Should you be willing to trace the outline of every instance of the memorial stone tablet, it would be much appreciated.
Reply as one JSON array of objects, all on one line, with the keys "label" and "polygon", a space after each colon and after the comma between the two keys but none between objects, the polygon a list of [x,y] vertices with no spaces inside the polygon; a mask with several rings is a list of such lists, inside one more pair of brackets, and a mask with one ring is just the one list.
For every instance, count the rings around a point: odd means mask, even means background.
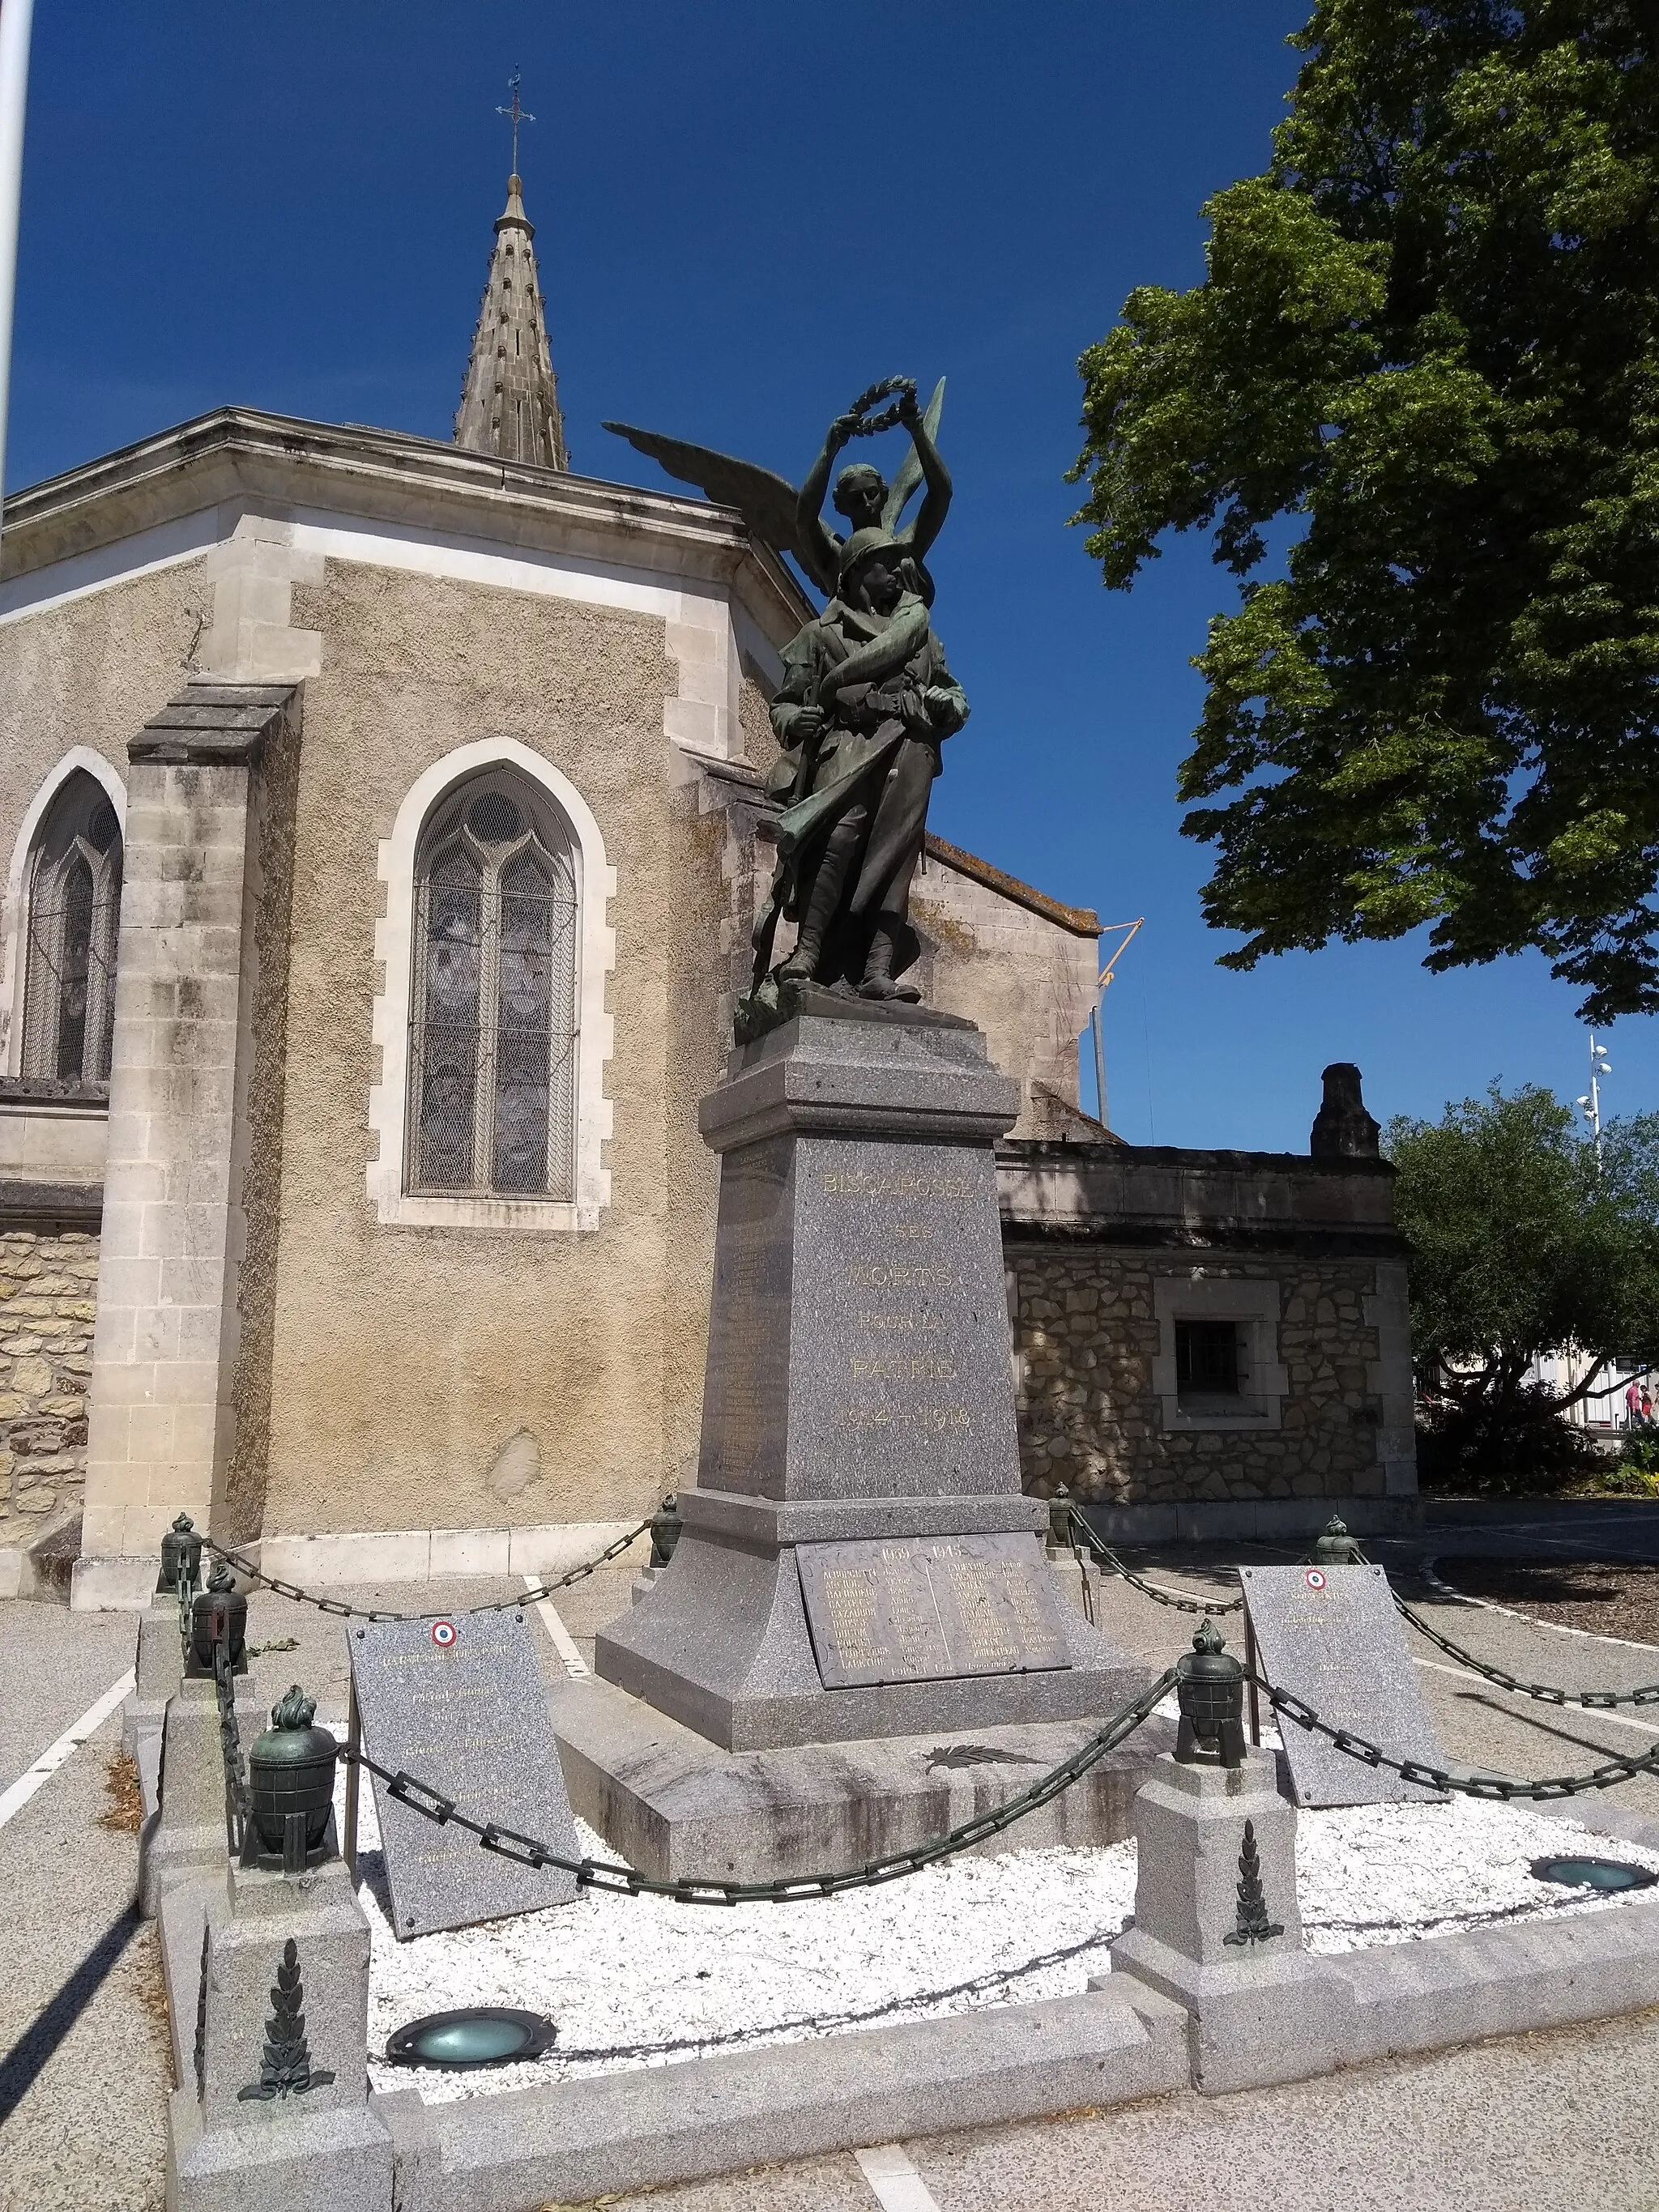
[{"label": "memorial stone tablet", "polygon": [[[347,1638],[365,1750],[393,1773],[404,1771],[459,1804],[468,1814],[535,1838],[573,1859],[580,1857],[543,1680],[524,1615],[511,1612],[352,1626]],[[377,1776],[374,1789],[395,1935],[400,1939],[568,1903],[576,1893],[574,1875],[552,1868],[534,1869],[483,1850],[475,1837],[449,1826],[437,1826],[396,1800]]]},{"label": "memorial stone tablet", "polygon": [[[1352,1565],[1322,1568],[1299,1565],[1244,1568],[1239,1572],[1263,1675],[1277,1687],[1304,1699],[1333,1726],[1348,1729],[1398,1758],[1444,1765],[1384,1571],[1380,1566]],[[1311,1808],[1439,1799],[1443,1794],[1406,1782],[1386,1768],[1370,1766],[1337,1748],[1323,1737],[1285,1718],[1279,1724],[1296,1802]]]},{"label": "memorial stone tablet", "polygon": [[1060,1669],[1070,1664],[1055,1580],[1034,1535],[1001,1535],[803,1544],[797,1553],[803,1596],[820,1677],[826,1690],[972,1675]]}]

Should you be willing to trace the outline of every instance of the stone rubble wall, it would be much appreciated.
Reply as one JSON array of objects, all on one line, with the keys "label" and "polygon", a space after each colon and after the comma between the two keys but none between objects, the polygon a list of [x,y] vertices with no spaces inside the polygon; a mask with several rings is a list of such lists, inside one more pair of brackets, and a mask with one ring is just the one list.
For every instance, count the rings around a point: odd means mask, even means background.
[{"label": "stone rubble wall", "polygon": [[1377,1263],[1364,1257],[1203,1260],[1206,1280],[1277,1280],[1282,1285],[1278,1352],[1290,1382],[1278,1429],[1168,1431],[1151,1370],[1161,1341],[1154,1310],[1154,1279],[1179,1273],[1168,1250],[1014,1244],[1006,1252],[1018,1382],[1020,1449],[1025,1489],[1047,1497],[1063,1481],[1076,1496],[1113,1505],[1384,1496],[1387,1481],[1379,1449],[1384,1407],[1373,1385],[1382,1349],[1364,1310],[1376,1290]]},{"label": "stone rubble wall", "polygon": [[98,1237],[85,1232],[48,1235],[12,1230],[0,1233],[0,1543],[26,1546],[77,1517],[82,1504],[86,1463],[87,1408],[99,1258]]}]

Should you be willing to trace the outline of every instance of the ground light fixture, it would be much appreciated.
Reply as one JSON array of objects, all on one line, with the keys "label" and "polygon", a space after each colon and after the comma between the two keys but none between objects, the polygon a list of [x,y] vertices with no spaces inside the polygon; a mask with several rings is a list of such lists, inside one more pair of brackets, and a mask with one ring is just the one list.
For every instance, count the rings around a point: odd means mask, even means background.
[{"label": "ground light fixture", "polygon": [[388,2039],[385,2056],[390,2063],[453,2070],[465,2070],[539,2059],[553,2046],[556,2034],[556,2026],[544,2015],[516,2008],[475,2006],[426,2015],[396,2029]]},{"label": "ground light fixture", "polygon": [[1529,1869],[1535,1879],[1570,1887],[1577,1887],[1604,1892],[1616,1892],[1650,1886],[1659,1881],[1659,1875],[1630,1863],[1583,1856],[1545,1856],[1533,1862]]}]

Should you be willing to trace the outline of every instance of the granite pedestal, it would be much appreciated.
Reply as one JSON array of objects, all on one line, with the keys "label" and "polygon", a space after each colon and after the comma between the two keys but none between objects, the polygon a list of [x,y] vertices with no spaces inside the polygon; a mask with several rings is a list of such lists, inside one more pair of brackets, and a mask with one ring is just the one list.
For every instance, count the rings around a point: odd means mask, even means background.
[{"label": "granite pedestal", "polygon": [[1112,1984],[1125,1976],[1188,2008],[1194,2086],[1212,2093],[1307,2077],[1337,2064],[1352,2009],[1352,1990],[1335,1967],[1303,1950],[1296,1885],[1294,1809],[1279,1792],[1275,1756],[1250,1750],[1237,1770],[1160,1758],[1133,1807],[1138,1867],[1134,1925],[1112,1946]]},{"label": "granite pedestal", "polygon": [[[986,1731],[1054,1728],[1053,1764],[1151,1679],[1065,1602],[1042,1543],[1047,1506],[1022,1494],[993,1143],[1016,1119],[1018,1090],[989,1062],[980,1031],[957,1018],[807,990],[793,1020],[733,1053],[726,1079],[701,1109],[703,1138],[722,1157],[714,1279],[697,1485],[679,1492],[684,1528],[671,1566],[597,1638],[596,1674],[657,1714],[728,1754],[767,1754],[781,1801],[799,1802],[814,1790],[793,1752],[833,1743],[855,1768],[858,1746],[927,1737],[941,1749]],[[648,1808],[649,1821],[686,1820],[688,1777],[717,1793],[717,1764],[688,1754],[672,1765],[675,1803]],[[612,1793],[592,1783],[601,1803],[638,1794],[639,1761]],[[605,1747],[585,1730],[580,1761],[605,1763]],[[867,1790],[880,1795],[882,1760],[871,1759]],[[1016,1768],[1005,1796],[1036,1778]]]},{"label": "granite pedestal", "polygon": [[392,2140],[368,2103],[366,2051],[370,1931],[343,1863],[336,1856],[298,1878],[227,1864],[216,1880],[168,1894],[163,1906],[163,1938],[179,2086],[169,2101],[168,2212],[382,2212],[392,2203]]}]

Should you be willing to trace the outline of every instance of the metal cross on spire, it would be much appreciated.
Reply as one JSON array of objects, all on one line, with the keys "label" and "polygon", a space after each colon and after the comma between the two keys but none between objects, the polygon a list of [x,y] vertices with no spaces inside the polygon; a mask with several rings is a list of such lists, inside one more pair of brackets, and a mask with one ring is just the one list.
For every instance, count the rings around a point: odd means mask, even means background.
[{"label": "metal cross on spire", "polygon": [[497,106],[496,113],[511,121],[513,128],[513,152],[512,173],[516,178],[519,173],[518,144],[520,123],[532,123],[538,118],[522,108],[520,95],[521,73],[516,67],[508,81],[511,95],[511,106]]}]

